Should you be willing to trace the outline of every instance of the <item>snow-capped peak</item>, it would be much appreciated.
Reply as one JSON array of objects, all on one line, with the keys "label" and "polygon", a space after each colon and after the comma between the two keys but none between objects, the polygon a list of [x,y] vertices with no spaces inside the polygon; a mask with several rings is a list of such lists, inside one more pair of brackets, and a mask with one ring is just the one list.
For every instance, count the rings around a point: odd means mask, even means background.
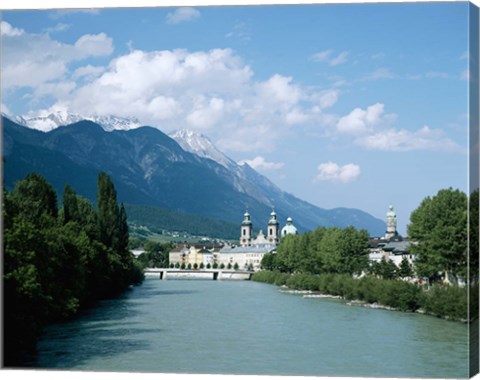
[{"label": "snow-capped peak", "polygon": [[49,112],[45,111],[33,116],[32,115],[18,116],[13,117],[9,116],[15,122],[30,128],[47,132],[62,126],[72,124],[84,120],[88,120],[97,123],[106,131],[135,129],[142,126],[138,119],[121,117],[111,115],[105,116],[96,116],[98,115],[85,116],[78,114],[69,112],[64,109],[59,109]]},{"label": "snow-capped peak", "polygon": [[169,136],[175,140],[183,149],[202,157],[210,159],[229,169],[235,168],[237,166],[235,162],[229,158],[224,154],[213,144],[209,138],[202,134],[189,130],[184,129],[171,133]]}]

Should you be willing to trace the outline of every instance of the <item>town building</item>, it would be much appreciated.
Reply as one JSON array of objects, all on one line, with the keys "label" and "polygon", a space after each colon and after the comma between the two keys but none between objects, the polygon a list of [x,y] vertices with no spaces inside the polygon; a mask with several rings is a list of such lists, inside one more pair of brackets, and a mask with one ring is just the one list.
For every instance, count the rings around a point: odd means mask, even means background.
[{"label": "town building", "polygon": [[386,214],[386,231],[384,237],[370,238],[369,243],[370,252],[369,255],[370,262],[379,262],[384,258],[387,260],[391,260],[396,266],[400,267],[402,261],[405,257],[411,265],[415,259],[414,255],[411,254],[409,248],[412,243],[407,239],[402,237],[397,230],[397,219],[396,214],[392,205],[390,205],[389,210]]},{"label": "town building", "polygon": [[273,210],[267,223],[267,232],[266,236],[261,228],[256,237],[254,237],[253,226],[250,213],[246,210],[240,229],[239,245],[211,246],[213,247],[198,245],[179,245],[169,253],[169,265],[179,267],[195,267],[200,268],[202,263],[204,268],[211,267],[216,267],[231,268],[238,267],[238,269],[258,270],[264,255],[275,250],[281,238],[289,234],[298,234],[297,229],[293,224],[292,218],[288,218],[285,226],[280,230],[280,225],[275,211]]},{"label": "town building", "polygon": [[218,256],[220,265],[229,266],[234,266],[236,263],[240,269],[245,269],[256,270],[260,269],[261,260],[265,254],[275,251],[281,237],[290,234],[297,234],[297,230],[293,223],[292,218],[287,218],[287,223],[282,229],[281,235],[276,212],[273,209],[267,224],[267,235],[264,234],[261,228],[256,238],[253,238],[253,226],[250,214],[246,210],[241,226],[240,246],[225,246],[220,251]]}]

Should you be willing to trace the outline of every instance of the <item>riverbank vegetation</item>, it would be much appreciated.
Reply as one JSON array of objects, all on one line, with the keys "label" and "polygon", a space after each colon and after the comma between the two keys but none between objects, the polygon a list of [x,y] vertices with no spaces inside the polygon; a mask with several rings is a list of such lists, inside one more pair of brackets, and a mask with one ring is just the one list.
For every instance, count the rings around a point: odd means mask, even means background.
[{"label": "riverbank vegetation", "polygon": [[296,290],[306,290],[340,297],[348,301],[362,301],[369,304],[380,304],[390,308],[403,311],[420,312],[454,320],[467,320],[467,287],[434,285],[427,289],[401,280],[387,280],[370,276],[355,278],[347,274],[336,274],[330,273],[317,275],[301,273],[292,274],[275,271],[261,271],[253,274],[252,280],[286,287]]},{"label": "riverbank vegetation", "polygon": [[143,280],[143,271],[136,264],[128,248],[129,237],[126,212],[123,205],[118,205],[114,185],[105,172],[98,175],[98,186],[97,209],[85,199],[77,195],[73,189],[67,185],[64,190],[61,209],[57,203],[57,196],[53,188],[42,176],[32,173],[17,183],[13,191],[3,193],[4,251],[3,283],[4,287],[4,366],[14,366],[20,363],[22,354],[34,348],[36,339],[42,327],[51,322],[61,321],[73,316],[83,307],[103,298],[110,297]]},{"label": "riverbank vegetation", "polygon": [[[450,188],[439,191],[434,197],[426,197],[412,213],[408,231],[410,242],[409,251],[416,256],[413,266],[405,257],[399,266],[384,257],[380,262],[372,262],[368,259],[369,249],[367,231],[358,231],[351,227],[343,229],[335,227],[320,227],[313,231],[298,235],[289,235],[283,238],[275,253],[265,254],[261,264],[266,271],[254,274],[253,279],[300,290],[310,290],[354,300],[381,304],[395,309],[407,311],[420,311],[441,317],[458,320],[473,319],[478,316],[478,286],[475,280],[478,278],[478,247],[474,247],[470,253],[472,260],[477,266],[470,268],[470,296],[471,303],[469,316],[468,287],[457,285],[459,279],[467,280],[468,258],[468,198],[465,193]],[[476,212],[472,219],[478,220],[478,203],[478,192],[472,194],[470,212]],[[471,231],[478,231],[478,227],[472,224]]]}]

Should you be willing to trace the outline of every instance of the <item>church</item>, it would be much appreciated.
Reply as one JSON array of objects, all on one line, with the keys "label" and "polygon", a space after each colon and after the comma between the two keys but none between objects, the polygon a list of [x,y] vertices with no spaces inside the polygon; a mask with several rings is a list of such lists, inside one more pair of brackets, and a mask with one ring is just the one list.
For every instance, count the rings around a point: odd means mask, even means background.
[{"label": "church", "polygon": [[269,253],[275,250],[281,238],[289,234],[298,234],[297,230],[293,223],[292,218],[287,218],[287,223],[280,231],[280,225],[275,211],[271,211],[270,218],[267,223],[266,236],[261,228],[258,234],[254,239],[253,232],[253,224],[251,220],[251,215],[246,210],[241,226],[241,232],[238,246],[226,246],[221,249],[218,254],[219,264],[234,266],[236,263],[240,269],[249,269],[256,270],[260,269],[260,263],[265,253]]},{"label": "church", "polygon": [[279,243],[281,238],[290,234],[297,234],[297,228],[294,226],[292,218],[288,217],[285,226],[281,229],[275,211],[271,212],[267,225],[266,236],[261,228],[255,238],[251,215],[246,210],[240,229],[239,245],[216,246],[208,247],[200,245],[194,245],[188,246],[184,245],[178,246],[169,253],[169,265],[180,266],[183,264],[188,265],[193,268],[204,268],[215,265],[219,267],[255,270],[260,269],[260,264],[264,254],[274,251]]}]

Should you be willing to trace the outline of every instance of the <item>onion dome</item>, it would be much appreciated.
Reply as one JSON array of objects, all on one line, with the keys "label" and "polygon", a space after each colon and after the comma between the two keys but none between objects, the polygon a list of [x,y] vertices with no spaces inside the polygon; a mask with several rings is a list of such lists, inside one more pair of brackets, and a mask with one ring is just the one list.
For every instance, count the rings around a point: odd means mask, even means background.
[{"label": "onion dome", "polygon": [[282,228],[281,232],[281,236],[283,236],[291,234],[295,235],[298,233],[297,228],[293,225],[291,216],[290,218],[289,216],[287,219],[287,224]]},{"label": "onion dome", "polygon": [[242,221],[242,225],[252,225],[252,223],[250,215],[247,210],[244,215],[244,220]]},{"label": "onion dome", "polygon": [[279,225],[275,211],[272,211],[270,215],[271,216],[269,221],[268,224],[269,225]]}]

